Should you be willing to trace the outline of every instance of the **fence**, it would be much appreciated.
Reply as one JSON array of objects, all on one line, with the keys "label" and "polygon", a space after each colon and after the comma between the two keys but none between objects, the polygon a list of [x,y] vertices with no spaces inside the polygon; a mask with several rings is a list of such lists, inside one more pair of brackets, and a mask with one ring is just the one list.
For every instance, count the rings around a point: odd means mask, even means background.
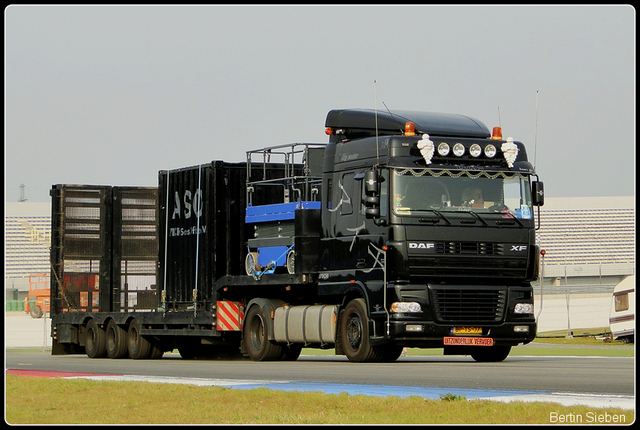
[{"label": "fence", "polygon": [[[27,302],[26,300],[6,300],[6,312],[26,312],[26,308]],[[37,302],[33,299],[28,301],[30,308],[35,306]]]},{"label": "fence", "polygon": [[535,306],[535,313],[538,324],[538,334],[543,336],[545,332],[564,331],[569,335],[576,329],[594,329],[598,331],[608,331],[613,287],[596,289],[588,286],[574,286],[552,289],[548,291],[543,287],[541,295],[539,290],[534,298]]},{"label": "fence", "polygon": [[6,312],[13,312],[18,311],[25,312],[25,301],[23,300],[6,300]]}]

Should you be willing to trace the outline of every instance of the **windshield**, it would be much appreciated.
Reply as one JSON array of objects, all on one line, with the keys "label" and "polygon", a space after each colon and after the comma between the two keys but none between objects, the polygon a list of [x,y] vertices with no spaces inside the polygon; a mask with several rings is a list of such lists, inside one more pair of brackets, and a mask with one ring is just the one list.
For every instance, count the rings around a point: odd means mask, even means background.
[{"label": "windshield", "polygon": [[489,213],[508,212],[518,218],[528,219],[532,217],[531,195],[528,177],[515,173],[468,172],[432,171],[428,169],[417,170],[411,169],[395,169],[392,181],[392,208],[396,215],[417,215],[429,211],[452,212]]}]

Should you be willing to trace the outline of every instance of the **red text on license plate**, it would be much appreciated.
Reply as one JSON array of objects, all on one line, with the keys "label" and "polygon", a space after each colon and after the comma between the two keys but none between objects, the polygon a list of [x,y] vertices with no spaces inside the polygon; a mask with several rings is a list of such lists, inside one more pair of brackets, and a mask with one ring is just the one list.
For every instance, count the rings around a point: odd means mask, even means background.
[{"label": "red text on license plate", "polygon": [[493,346],[493,338],[465,337],[443,337],[444,345],[449,346]]}]

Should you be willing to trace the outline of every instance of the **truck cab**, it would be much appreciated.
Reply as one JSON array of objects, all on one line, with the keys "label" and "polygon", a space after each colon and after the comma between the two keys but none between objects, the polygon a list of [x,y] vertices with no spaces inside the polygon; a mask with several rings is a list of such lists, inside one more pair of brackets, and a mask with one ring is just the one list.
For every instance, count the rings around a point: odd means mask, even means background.
[{"label": "truck cab", "polygon": [[[503,140],[498,128],[493,134],[479,121],[465,116],[416,112],[376,112],[369,110],[335,110],[328,113],[326,125],[330,140],[326,150],[323,173],[322,202],[323,251],[319,281],[320,294],[362,297],[366,306],[369,342],[365,347],[375,349],[377,344],[422,347],[444,347],[446,354],[468,354],[481,361],[505,359],[513,345],[531,342],[536,334],[531,281],[537,278],[539,251],[535,243],[535,207],[543,204],[543,188],[527,158],[524,145],[511,139]],[[354,339],[344,338],[340,347],[357,351],[363,346]]]}]

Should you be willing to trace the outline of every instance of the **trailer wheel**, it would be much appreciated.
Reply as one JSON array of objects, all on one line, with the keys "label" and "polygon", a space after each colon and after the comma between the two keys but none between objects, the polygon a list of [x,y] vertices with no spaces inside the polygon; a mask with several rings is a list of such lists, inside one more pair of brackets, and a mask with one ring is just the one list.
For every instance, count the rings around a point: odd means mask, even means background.
[{"label": "trailer wheel", "polygon": [[340,334],[344,352],[348,359],[353,362],[367,362],[380,361],[383,356],[384,350],[372,347],[369,340],[369,320],[364,299],[359,298],[348,303],[341,318],[339,333]]},{"label": "trailer wheel", "polygon": [[29,311],[31,317],[35,319],[41,318],[43,316],[43,312],[41,307],[39,305],[35,305],[31,307]]},{"label": "trailer wheel", "polygon": [[95,320],[92,319],[87,323],[86,330],[85,351],[88,357],[93,358],[99,358],[106,357],[107,353],[106,346],[106,335],[104,330],[99,327]]},{"label": "trailer wheel", "polygon": [[244,345],[244,349],[253,361],[267,361],[281,359],[283,351],[281,346],[269,340],[269,326],[266,318],[260,306],[254,305],[249,310],[244,323],[243,337],[242,341]]},{"label": "trailer wheel", "polygon": [[127,332],[114,321],[116,320],[110,320],[107,326],[106,333],[106,347],[108,358],[117,359],[126,357],[128,353],[128,345]]},{"label": "trailer wheel", "polygon": [[163,356],[165,351],[162,343],[159,339],[155,338],[149,343],[151,344],[150,348],[149,357],[151,359],[159,359]]},{"label": "trailer wheel", "polygon": [[143,359],[148,357],[150,353],[151,347],[151,343],[145,337],[140,334],[140,325],[136,320],[132,320],[129,327],[128,336],[128,348],[129,354],[132,359]]},{"label": "trailer wheel", "polygon": [[475,361],[480,362],[499,362],[505,360],[509,354],[512,346],[494,346],[492,347],[476,347],[478,348],[477,352],[473,352],[471,356]]}]

